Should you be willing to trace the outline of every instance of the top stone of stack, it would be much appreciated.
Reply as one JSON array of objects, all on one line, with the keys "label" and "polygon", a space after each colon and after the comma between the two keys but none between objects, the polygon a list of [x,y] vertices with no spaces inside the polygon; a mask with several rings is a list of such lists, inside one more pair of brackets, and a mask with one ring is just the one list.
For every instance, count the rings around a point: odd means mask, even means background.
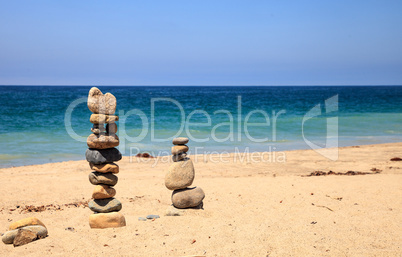
[{"label": "top stone of stack", "polygon": [[96,114],[114,114],[116,109],[116,98],[110,93],[103,94],[98,88],[94,87],[93,86],[89,92],[87,104],[90,111]]},{"label": "top stone of stack", "polygon": [[175,145],[184,145],[188,143],[189,141],[189,139],[185,137],[176,137],[178,138],[174,138],[172,143]]}]

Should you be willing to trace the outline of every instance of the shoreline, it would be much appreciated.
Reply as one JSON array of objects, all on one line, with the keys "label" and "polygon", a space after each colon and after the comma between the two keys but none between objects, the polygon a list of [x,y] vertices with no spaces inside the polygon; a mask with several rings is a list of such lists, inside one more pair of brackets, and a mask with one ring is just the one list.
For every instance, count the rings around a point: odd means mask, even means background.
[{"label": "shoreline", "polygon": [[[341,149],[356,148],[367,147],[382,146],[389,146],[401,144],[402,147],[402,142],[393,142],[391,143],[366,144],[337,147],[340,151]],[[3,167],[0,166],[0,170],[22,167],[38,166],[43,165],[50,164],[54,164],[70,162],[78,162],[85,161],[84,157],[83,159],[79,160],[67,160],[55,162],[47,162],[39,164],[30,164],[17,166]],[[311,149],[293,149],[291,150],[266,151],[255,151],[247,153],[250,154],[254,153],[256,154],[269,153],[276,153],[281,152],[285,153],[299,151],[315,151]],[[237,153],[235,152],[237,151],[228,152],[230,151],[220,151],[222,152],[217,154],[228,154],[232,156]],[[189,154],[189,156],[201,156],[216,155],[216,153],[209,153],[207,154],[199,154],[195,155],[193,154]],[[166,154],[168,155],[164,155],[153,157],[154,158],[163,158],[170,157],[170,154]],[[123,158],[138,158],[134,156],[124,155],[123,155]],[[326,150],[330,150],[335,148],[325,148]],[[140,153],[143,153],[148,152],[148,153],[152,151],[144,151]],[[243,154],[245,153],[240,151],[238,154]]]}]

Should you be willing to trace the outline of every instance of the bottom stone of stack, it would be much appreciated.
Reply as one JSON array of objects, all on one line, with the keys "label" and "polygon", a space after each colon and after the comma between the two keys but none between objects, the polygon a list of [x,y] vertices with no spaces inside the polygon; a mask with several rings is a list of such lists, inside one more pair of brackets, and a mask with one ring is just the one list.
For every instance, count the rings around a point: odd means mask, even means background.
[{"label": "bottom stone of stack", "polygon": [[117,212],[112,212],[108,213],[101,213],[91,214],[89,218],[89,224],[91,228],[100,228],[100,229],[104,228],[108,228],[121,227],[126,226],[126,223],[125,218],[121,213]]},{"label": "bottom stone of stack", "polygon": [[200,205],[205,197],[205,194],[201,188],[195,187],[191,187],[193,188],[188,188],[176,190],[173,191],[171,199],[174,206],[174,207],[182,209],[196,207]]}]

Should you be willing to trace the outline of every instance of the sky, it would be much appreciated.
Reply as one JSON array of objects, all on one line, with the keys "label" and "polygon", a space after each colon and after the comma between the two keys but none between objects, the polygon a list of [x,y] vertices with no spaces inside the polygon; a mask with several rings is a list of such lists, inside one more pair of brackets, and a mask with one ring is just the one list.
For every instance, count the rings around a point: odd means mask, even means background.
[{"label": "sky", "polygon": [[221,0],[187,1],[85,0],[34,0],[0,0],[0,85],[402,85],[402,0],[336,0],[253,1]]}]

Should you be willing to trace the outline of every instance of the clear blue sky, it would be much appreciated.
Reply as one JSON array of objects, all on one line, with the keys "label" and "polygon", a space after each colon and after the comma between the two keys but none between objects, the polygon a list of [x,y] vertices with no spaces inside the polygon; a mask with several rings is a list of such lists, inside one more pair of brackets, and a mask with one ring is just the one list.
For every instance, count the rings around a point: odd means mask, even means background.
[{"label": "clear blue sky", "polygon": [[217,0],[211,1],[169,0],[158,1],[46,0],[0,0],[0,85],[220,85],[353,85],[402,84],[402,0],[338,0],[294,1],[278,0],[255,1]]}]

